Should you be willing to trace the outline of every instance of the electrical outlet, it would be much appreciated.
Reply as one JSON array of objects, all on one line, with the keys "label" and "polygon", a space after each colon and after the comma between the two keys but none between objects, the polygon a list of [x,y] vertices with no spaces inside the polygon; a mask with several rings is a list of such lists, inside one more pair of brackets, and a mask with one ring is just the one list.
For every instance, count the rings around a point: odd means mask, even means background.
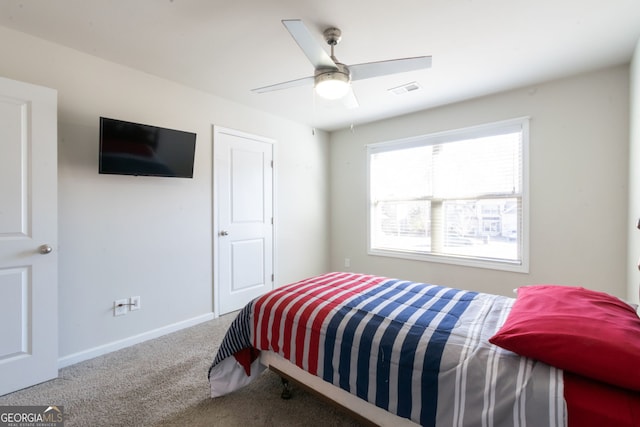
[{"label": "electrical outlet", "polygon": [[141,297],[139,296],[134,296],[129,298],[129,308],[131,311],[138,310],[141,308]]},{"label": "electrical outlet", "polygon": [[118,300],[115,300],[113,304],[113,315],[116,316],[120,316],[125,315],[127,314],[128,300],[126,299],[122,299]]},{"label": "electrical outlet", "polygon": [[344,261],[344,267],[350,267],[351,263],[350,262],[350,258],[345,258]]}]

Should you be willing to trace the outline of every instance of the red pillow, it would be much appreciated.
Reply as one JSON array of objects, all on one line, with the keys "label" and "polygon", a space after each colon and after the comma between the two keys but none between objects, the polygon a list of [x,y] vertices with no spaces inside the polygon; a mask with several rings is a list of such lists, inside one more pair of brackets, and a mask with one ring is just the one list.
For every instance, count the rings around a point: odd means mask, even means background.
[{"label": "red pillow", "polygon": [[516,301],[503,326],[489,341],[494,344],[523,356],[536,359],[561,369],[632,390],[640,391],[640,319],[632,307],[614,296],[580,287],[549,285],[519,287]]}]

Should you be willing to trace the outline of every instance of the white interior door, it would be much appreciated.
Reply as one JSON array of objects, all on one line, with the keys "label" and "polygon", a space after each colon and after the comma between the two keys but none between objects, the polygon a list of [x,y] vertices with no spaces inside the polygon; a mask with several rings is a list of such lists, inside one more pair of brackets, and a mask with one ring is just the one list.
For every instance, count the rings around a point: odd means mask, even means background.
[{"label": "white interior door", "polygon": [[57,92],[51,89],[0,78],[0,395],[36,384],[57,377],[58,340],[57,265]]},{"label": "white interior door", "polygon": [[219,315],[240,309],[251,300],[272,289],[274,277],[273,240],[273,141],[241,132],[214,126],[214,133],[214,268],[214,293],[216,312]]}]

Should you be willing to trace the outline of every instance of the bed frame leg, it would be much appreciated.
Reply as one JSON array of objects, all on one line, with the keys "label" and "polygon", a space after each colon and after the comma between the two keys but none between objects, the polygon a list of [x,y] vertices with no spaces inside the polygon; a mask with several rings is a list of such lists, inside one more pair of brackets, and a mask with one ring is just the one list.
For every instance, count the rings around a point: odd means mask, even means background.
[{"label": "bed frame leg", "polygon": [[287,400],[291,398],[292,397],[291,386],[286,378],[282,377],[281,378],[283,389],[281,396],[282,399]]}]

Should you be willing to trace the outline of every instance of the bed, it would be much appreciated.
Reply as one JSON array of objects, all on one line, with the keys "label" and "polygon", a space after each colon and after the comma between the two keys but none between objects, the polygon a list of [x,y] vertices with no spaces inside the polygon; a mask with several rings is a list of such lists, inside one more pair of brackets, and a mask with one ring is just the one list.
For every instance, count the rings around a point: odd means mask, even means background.
[{"label": "bed", "polygon": [[241,310],[223,340],[208,373],[212,398],[222,396],[246,385],[268,368],[319,393],[356,414],[361,419],[377,425],[472,426],[640,426],[640,321],[634,307],[612,296],[578,287],[546,285],[520,287],[515,298],[364,274],[332,272],[280,287],[254,300]]}]

